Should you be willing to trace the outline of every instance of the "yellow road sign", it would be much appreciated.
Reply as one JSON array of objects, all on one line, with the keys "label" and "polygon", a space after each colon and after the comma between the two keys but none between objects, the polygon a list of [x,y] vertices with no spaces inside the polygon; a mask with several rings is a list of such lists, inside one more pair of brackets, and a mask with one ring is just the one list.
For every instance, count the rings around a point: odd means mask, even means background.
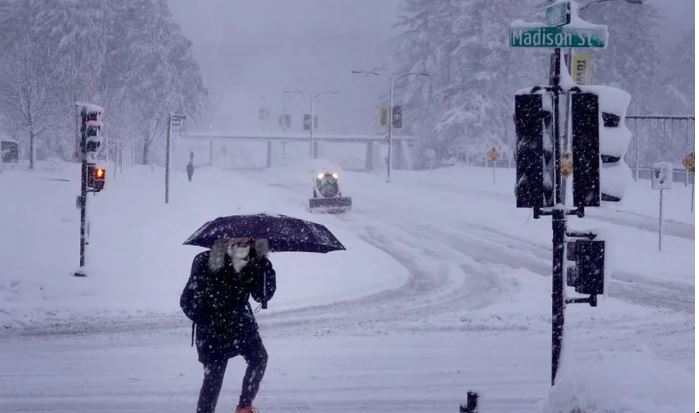
[{"label": "yellow road sign", "polygon": [[487,153],[487,155],[488,159],[492,161],[500,159],[499,158],[499,154],[496,148],[492,147]]},{"label": "yellow road sign", "polygon": [[591,67],[591,56],[586,53],[574,54],[572,65],[572,72],[573,80],[578,84],[584,85],[590,83]]},{"label": "yellow road sign", "polygon": [[692,152],[686,156],[683,160],[682,163],[685,168],[689,171],[693,173],[695,172],[695,167],[694,152]]},{"label": "yellow road sign", "polygon": [[573,172],[573,168],[572,155],[569,153],[562,153],[560,160],[560,168],[561,176],[565,178],[569,177]]},{"label": "yellow road sign", "polygon": [[383,128],[384,128],[388,127],[389,117],[389,109],[388,105],[381,105],[379,108],[379,126]]}]

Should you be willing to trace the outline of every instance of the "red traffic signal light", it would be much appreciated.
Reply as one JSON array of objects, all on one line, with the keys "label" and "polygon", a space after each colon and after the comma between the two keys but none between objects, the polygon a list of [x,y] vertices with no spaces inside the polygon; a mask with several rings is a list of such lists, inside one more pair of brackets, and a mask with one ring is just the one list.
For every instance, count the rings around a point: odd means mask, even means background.
[{"label": "red traffic signal light", "polygon": [[104,187],[106,175],[106,169],[101,167],[97,167],[93,164],[88,164],[87,187],[91,190],[97,192],[101,191]]}]

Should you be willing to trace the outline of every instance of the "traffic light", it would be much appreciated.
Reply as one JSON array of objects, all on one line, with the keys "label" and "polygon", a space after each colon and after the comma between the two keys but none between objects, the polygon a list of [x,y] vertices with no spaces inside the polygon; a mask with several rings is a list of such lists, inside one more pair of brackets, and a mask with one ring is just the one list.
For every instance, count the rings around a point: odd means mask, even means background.
[{"label": "traffic light", "polygon": [[518,208],[537,208],[553,206],[552,163],[552,113],[550,109],[550,94],[532,93],[530,94],[519,94],[515,96],[515,113],[514,117],[516,133],[516,182],[515,186],[516,202]]},{"label": "traffic light", "polygon": [[101,131],[103,115],[102,109],[98,107],[94,107],[84,106],[81,112],[81,133],[83,133],[85,137],[85,144],[84,151],[94,157],[101,144]]},{"label": "traffic light", "polygon": [[573,175],[573,204],[577,207],[600,206],[600,168],[599,105],[598,96],[593,93],[572,93],[571,108]]},{"label": "traffic light", "polygon": [[605,241],[597,240],[578,239],[567,243],[567,260],[575,262],[569,264],[567,270],[566,284],[571,287],[574,287],[577,293],[591,295],[600,295],[604,294],[605,260]]},{"label": "traffic light", "polygon": [[89,189],[95,192],[101,191],[104,187],[106,175],[106,169],[101,167],[97,167],[93,164],[88,164],[88,180],[87,185]]},{"label": "traffic light", "polygon": [[600,183],[601,201],[620,202],[632,177],[630,169],[623,159],[629,145],[632,136],[630,130],[626,127],[625,120],[627,109],[631,99],[630,94],[623,90],[612,87],[595,85],[597,86],[579,86],[582,91],[597,95],[600,114],[598,118],[599,140],[599,150],[601,163],[600,174]]},{"label": "traffic light", "polygon": [[402,127],[402,106],[400,105],[395,105],[393,106],[392,117],[392,128],[397,129],[403,128]]}]

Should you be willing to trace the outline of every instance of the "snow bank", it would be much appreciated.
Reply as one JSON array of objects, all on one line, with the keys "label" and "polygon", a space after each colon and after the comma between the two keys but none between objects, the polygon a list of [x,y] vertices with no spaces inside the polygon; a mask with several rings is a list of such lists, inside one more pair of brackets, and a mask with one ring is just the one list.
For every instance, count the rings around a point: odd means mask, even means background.
[{"label": "snow bank", "polygon": [[692,411],[692,403],[685,396],[693,392],[694,374],[690,365],[686,370],[679,370],[675,364],[660,360],[651,351],[600,353],[594,355],[586,355],[585,361],[562,367],[557,378],[557,384],[551,390],[547,400],[542,404],[541,413],[577,412],[586,413],[675,413]]}]

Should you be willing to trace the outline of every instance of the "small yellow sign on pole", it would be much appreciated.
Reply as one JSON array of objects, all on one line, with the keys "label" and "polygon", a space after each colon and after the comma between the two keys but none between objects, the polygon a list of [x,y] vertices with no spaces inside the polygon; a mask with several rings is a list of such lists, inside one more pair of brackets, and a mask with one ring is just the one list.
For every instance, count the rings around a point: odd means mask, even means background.
[{"label": "small yellow sign on pole", "polygon": [[487,156],[489,160],[494,161],[499,159],[499,154],[496,148],[493,147],[487,152]]},{"label": "small yellow sign on pole", "polygon": [[566,153],[561,154],[560,161],[560,172],[563,178],[568,178],[573,172],[573,166],[572,157],[571,153],[566,152]]},{"label": "small yellow sign on pole", "polygon": [[590,54],[584,53],[575,54],[572,61],[571,68],[573,79],[577,84],[585,85],[590,83],[591,67],[591,58]]},{"label": "small yellow sign on pole", "polygon": [[695,165],[694,152],[690,152],[683,160],[682,163],[685,168],[690,172],[694,173],[695,171]]},{"label": "small yellow sign on pole", "polygon": [[383,128],[387,128],[390,117],[389,114],[389,109],[388,105],[381,105],[379,108],[379,126]]}]

